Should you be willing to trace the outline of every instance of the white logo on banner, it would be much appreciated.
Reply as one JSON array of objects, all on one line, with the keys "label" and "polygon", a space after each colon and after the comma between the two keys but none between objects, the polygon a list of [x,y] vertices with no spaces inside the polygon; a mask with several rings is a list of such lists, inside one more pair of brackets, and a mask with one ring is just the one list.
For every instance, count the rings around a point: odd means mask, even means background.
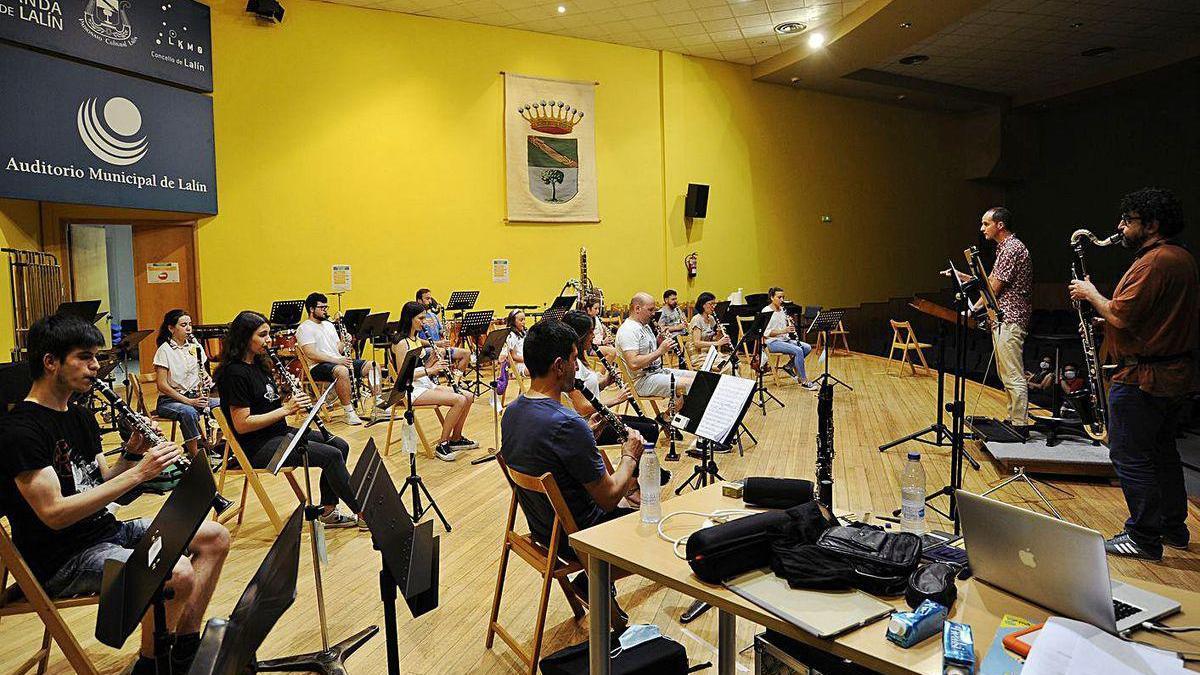
[{"label": "white logo on banner", "polygon": [[77,114],[77,126],[82,141],[97,158],[114,165],[125,166],[136,163],[144,157],[148,150],[148,138],[144,135],[140,138],[134,138],[141,129],[142,120],[140,111],[131,100],[121,97],[113,97],[103,104],[102,116],[97,116],[97,98],[89,98],[80,104]]},{"label": "white logo on banner", "polygon": [[80,22],[82,26],[89,34],[111,46],[127,47],[137,42],[137,38],[132,36],[132,28],[125,10],[129,5],[129,1],[115,0],[89,0]]}]

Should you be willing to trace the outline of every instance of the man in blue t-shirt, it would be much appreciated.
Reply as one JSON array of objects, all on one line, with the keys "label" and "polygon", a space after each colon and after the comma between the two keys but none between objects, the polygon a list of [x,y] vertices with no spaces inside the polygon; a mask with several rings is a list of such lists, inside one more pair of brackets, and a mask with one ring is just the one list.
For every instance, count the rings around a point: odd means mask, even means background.
[{"label": "man in blue t-shirt", "polygon": [[434,310],[441,311],[428,288],[419,288],[415,295],[415,300],[423,304],[427,308],[425,324],[418,332],[417,337],[424,341],[429,346],[434,346],[445,349],[450,347],[445,353],[454,364],[454,368],[461,372],[467,372],[470,368],[471,351],[467,348],[452,348],[444,327]]},{"label": "man in blue t-shirt", "polygon": [[[596,445],[593,428],[574,410],[562,404],[562,393],[571,391],[575,381],[578,334],[561,320],[538,322],[526,335],[524,345],[525,361],[531,376],[530,390],[506,407],[501,426],[501,453],[507,465],[516,472],[537,476],[548,472],[553,476],[577,525],[581,529],[633,512],[616,506],[638,486],[634,473],[643,451],[643,438],[634,430],[630,430],[628,440],[622,445],[620,462],[608,473]],[[529,524],[533,540],[549,545],[554,518],[552,506],[544,495],[518,489],[518,500]],[[580,573],[571,584],[586,599],[586,577]],[[569,559],[576,556],[564,539],[559,554]]]}]

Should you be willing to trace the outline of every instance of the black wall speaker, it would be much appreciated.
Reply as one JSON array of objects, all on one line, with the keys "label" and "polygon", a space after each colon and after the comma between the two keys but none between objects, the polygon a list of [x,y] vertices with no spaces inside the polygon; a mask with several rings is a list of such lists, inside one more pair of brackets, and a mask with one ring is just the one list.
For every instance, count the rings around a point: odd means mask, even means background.
[{"label": "black wall speaker", "polygon": [[693,184],[689,183],[685,204],[685,217],[690,218],[705,218],[707,213],[707,209],[709,193],[709,185],[703,184]]},{"label": "black wall speaker", "polygon": [[275,0],[249,0],[246,9],[247,12],[255,14],[257,18],[265,22],[272,23],[281,23],[285,12],[284,8]]}]

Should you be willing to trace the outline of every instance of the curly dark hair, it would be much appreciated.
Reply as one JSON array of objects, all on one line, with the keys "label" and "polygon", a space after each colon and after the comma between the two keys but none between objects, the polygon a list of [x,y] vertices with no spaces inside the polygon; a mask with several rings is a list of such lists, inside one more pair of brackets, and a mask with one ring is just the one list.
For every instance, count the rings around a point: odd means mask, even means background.
[{"label": "curly dark hair", "polygon": [[[250,350],[250,341],[259,328],[268,322],[267,318],[260,313],[252,310],[244,310],[237,315],[229,325],[229,329],[226,339],[224,352],[221,365],[214,374],[214,379],[219,389],[228,365],[243,362],[245,356]],[[272,370],[269,359],[264,355],[256,355],[253,360],[253,364],[265,373],[271,374]]]},{"label": "curly dark hair", "polygon": [[1121,199],[1120,209],[1123,216],[1136,212],[1144,225],[1154,221],[1159,222],[1159,233],[1165,237],[1175,237],[1185,228],[1185,223],[1181,203],[1172,191],[1166,189],[1149,187],[1127,194]]}]

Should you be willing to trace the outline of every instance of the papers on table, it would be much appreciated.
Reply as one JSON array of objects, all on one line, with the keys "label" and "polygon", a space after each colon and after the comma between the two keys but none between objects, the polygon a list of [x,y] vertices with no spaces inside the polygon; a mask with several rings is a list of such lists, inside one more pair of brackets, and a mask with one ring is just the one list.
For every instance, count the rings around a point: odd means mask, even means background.
[{"label": "papers on table", "polygon": [[1021,675],[1094,675],[1100,673],[1107,675],[1138,675],[1181,674],[1185,673],[1181,659],[1174,653],[1122,640],[1089,624],[1058,617],[1048,620],[1035,641]]}]

